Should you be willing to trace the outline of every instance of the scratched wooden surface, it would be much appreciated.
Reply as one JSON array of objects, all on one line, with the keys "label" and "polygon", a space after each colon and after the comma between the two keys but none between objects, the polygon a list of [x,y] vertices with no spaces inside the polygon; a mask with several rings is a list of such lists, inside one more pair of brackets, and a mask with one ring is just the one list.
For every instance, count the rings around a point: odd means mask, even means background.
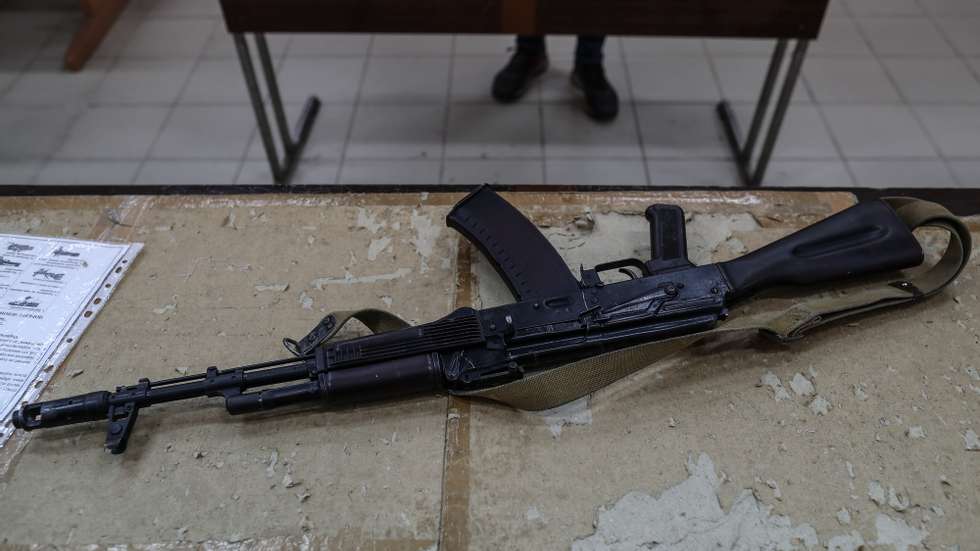
[{"label": "scratched wooden surface", "polygon": [[[978,455],[964,450],[961,433],[980,419],[980,395],[965,368],[977,355],[978,269],[975,261],[957,288],[927,304],[825,331],[787,349],[752,340],[680,356],[663,373],[644,372],[595,395],[588,405],[589,420],[573,419],[555,436],[555,419],[442,396],[337,412],[313,407],[231,419],[216,402],[203,399],[145,410],[127,455],[112,457],[101,452],[102,428],[96,425],[19,436],[0,452],[0,543],[193,547],[204,542],[351,549],[564,549],[592,533],[595,510],[634,490],[657,493],[681,480],[688,452],[707,452],[729,480],[719,491],[724,505],[741,488],[754,488],[760,500],[798,523],[811,523],[822,539],[853,529],[874,542],[873,515],[881,509],[866,496],[870,479],[901,486],[915,504],[904,511],[880,510],[928,532],[933,548],[977,540]],[[281,357],[279,337],[301,335],[328,310],[370,306],[387,308],[413,321],[432,320],[459,306],[500,300],[499,289],[482,260],[443,225],[442,218],[460,194],[397,195],[2,199],[2,231],[145,242],[145,252],[44,395],[55,397],[203,368]],[[852,204],[846,193],[515,194],[510,196],[574,261],[609,260],[608,255],[642,253],[648,237],[641,210],[652,202],[677,202],[692,215],[692,244],[702,259],[753,247]],[[758,381],[766,369],[787,382],[801,371],[834,406],[828,415],[815,416],[801,399],[778,401]],[[852,526],[841,527],[833,514],[844,505],[852,510]],[[926,439],[908,439],[906,429],[924,426]],[[867,387],[869,399],[856,401],[852,385]],[[766,480],[777,481],[782,495],[776,499]],[[844,468],[847,461],[857,470],[852,480]],[[72,379],[63,374],[79,368],[85,373]],[[940,504],[945,516],[929,512]]]}]

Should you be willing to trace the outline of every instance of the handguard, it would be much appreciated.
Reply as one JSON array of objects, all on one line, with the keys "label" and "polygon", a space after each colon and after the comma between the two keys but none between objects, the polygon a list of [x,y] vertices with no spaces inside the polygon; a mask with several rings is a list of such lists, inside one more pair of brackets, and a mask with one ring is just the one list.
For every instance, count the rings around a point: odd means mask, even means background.
[{"label": "handguard", "polygon": [[483,185],[463,199],[451,210],[446,219],[448,225],[461,233],[485,255],[509,288],[517,301],[539,299],[566,294],[578,290],[578,282],[561,257],[533,223],[497,194],[487,185]]}]

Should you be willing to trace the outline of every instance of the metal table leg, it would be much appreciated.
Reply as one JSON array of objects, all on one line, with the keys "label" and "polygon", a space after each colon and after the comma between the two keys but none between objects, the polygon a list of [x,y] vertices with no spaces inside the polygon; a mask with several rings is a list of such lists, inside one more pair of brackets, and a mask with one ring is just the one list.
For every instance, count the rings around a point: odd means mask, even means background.
[{"label": "metal table leg", "polygon": [[777,100],[775,110],[769,123],[758,158],[756,158],[756,148],[783,63],[789,40],[781,39],[777,43],[773,53],[749,132],[743,145],[740,140],[736,117],[728,101],[719,102],[717,112],[723,126],[743,183],[753,188],[762,184],[783,122],[801,72],[809,41],[805,40],[798,40],[791,57]]},{"label": "metal table leg", "polygon": [[292,175],[301,158],[302,151],[308,139],[321,106],[320,100],[315,96],[308,97],[293,134],[289,131],[287,119],[272,59],[264,34],[259,33],[255,35],[256,46],[278,131],[281,141],[282,158],[280,159],[262,94],[258,78],[246,38],[243,34],[237,32],[233,36],[260,134],[274,180],[277,185],[287,186]]}]

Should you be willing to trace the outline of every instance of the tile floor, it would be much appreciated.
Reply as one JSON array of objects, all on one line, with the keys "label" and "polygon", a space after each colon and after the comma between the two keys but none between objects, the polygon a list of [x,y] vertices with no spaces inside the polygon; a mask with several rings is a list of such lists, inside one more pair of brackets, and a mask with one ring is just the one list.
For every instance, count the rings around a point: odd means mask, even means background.
[{"label": "tile floor", "polygon": [[[712,107],[722,96],[730,99],[746,125],[773,45],[768,41],[611,38],[607,48],[607,68],[624,101],[621,117],[611,125],[595,125],[582,114],[568,80],[574,39],[556,36],[550,40],[553,69],[521,104],[498,106],[487,95],[492,76],[505,60],[512,39],[501,36],[280,35],[269,37],[289,109],[294,117],[308,94],[319,94],[325,105],[295,181],[306,184],[476,184],[487,180],[503,184],[736,185],[736,174]],[[77,75],[60,71],[60,57],[81,15],[71,0],[0,0],[0,184],[15,185],[188,185],[267,184],[271,182],[232,44],[222,25],[217,0],[134,0],[87,68]],[[770,186],[980,187],[980,0],[834,0],[821,39],[813,45],[767,180]]]}]

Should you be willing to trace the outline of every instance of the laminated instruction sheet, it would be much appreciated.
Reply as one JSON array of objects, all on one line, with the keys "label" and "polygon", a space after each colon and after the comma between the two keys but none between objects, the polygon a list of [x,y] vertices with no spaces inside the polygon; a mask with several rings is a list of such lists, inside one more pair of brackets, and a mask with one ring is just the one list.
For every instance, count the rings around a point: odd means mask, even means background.
[{"label": "laminated instruction sheet", "polygon": [[98,310],[102,308],[118,282],[141,248],[142,244],[106,243],[42,237],[0,234],[0,446],[4,443],[14,430],[10,421],[12,412],[24,402],[36,399]]}]

